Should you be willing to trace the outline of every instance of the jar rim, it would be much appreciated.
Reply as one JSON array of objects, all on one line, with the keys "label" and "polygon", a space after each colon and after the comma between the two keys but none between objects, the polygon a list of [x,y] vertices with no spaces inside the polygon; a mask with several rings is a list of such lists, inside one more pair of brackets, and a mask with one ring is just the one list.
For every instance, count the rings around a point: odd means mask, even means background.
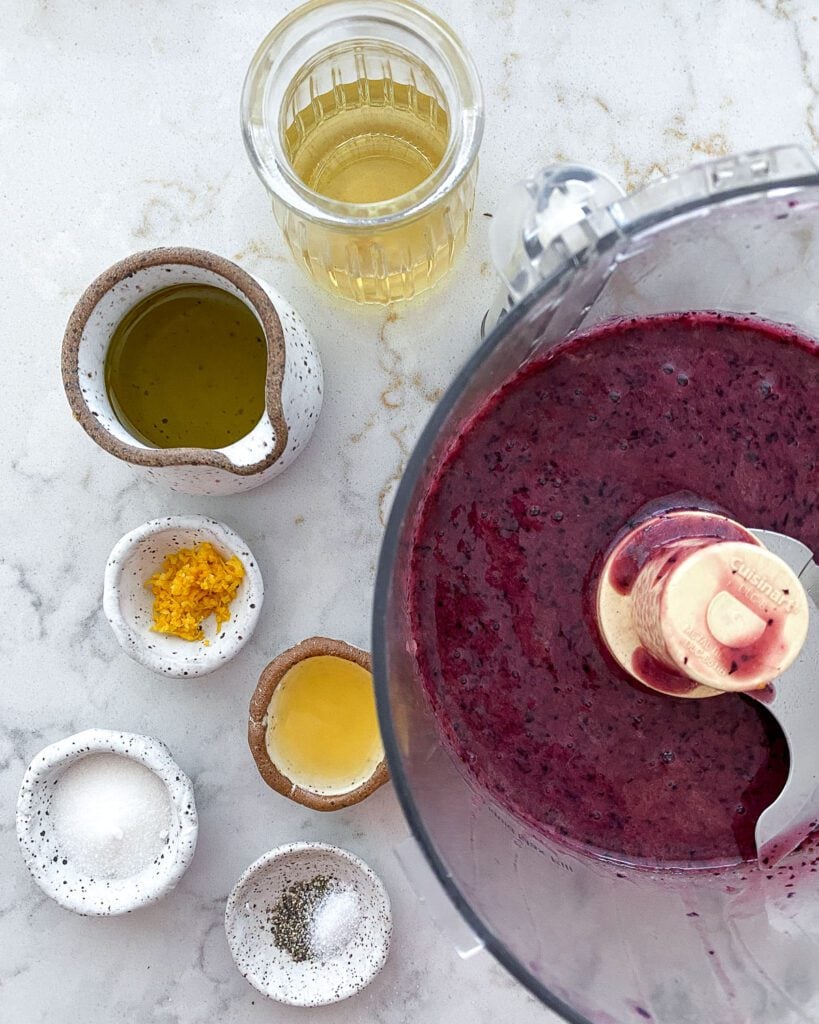
[{"label": "jar rim", "polygon": [[[257,48],[245,78],[241,106],[242,137],[254,170],[274,197],[306,219],[340,227],[359,229],[386,227],[421,215],[448,193],[452,192],[475,163],[483,132],[483,96],[475,64],[458,37],[443,20],[411,0],[309,0],[278,23]],[[442,161],[416,188],[389,199],[359,204],[331,199],[309,188],[296,174],[283,150],[278,109],[273,119],[266,116],[265,100],[271,77],[278,75],[313,38],[339,24],[348,27],[353,18],[367,19],[375,24],[397,28],[403,34],[416,37],[424,47],[433,47],[453,78],[459,102],[456,119],[450,115],[450,135]],[[304,64],[328,45],[324,42],[299,62],[285,84],[286,88]],[[415,57],[412,49],[391,41],[390,45]],[[361,43],[377,38],[361,34]],[[359,37],[351,36],[349,42],[354,43]]]}]

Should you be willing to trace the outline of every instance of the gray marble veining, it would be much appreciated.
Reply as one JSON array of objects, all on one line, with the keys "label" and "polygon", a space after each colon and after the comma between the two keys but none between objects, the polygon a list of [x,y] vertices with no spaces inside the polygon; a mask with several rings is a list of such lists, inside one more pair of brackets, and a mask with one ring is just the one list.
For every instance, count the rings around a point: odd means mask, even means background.
[{"label": "gray marble veining", "polygon": [[[474,346],[493,286],[486,232],[506,186],[546,162],[570,158],[602,167],[629,188],[700,158],[785,141],[819,147],[819,12],[810,0],[740,0],[640,3],[622,0],[429,0],[457,29],[476,58],[485,87],[487,116],[473,231],[452,279],[425,299],[391,313],[332,305],[291,265],[264,192],[245,157],[238,129],[238,98],[246,65],[261,38],[292,3],[165,0],[33,0],[5,5],[0,43],[0,222],[3,226],[1,333],[6,372],[0,407],[0,608],[0,721],[0,1019],[18,1024],[105,1024],[112,1020],[183,1024],[321,1021],[325,1024],[547,1022],[554,1019],[485,955],[461,962],[415,900],[392,850],[408,831],[389,786],[356,807],[326,817],[279,799],[259,778],[245,741],[247,705],[260,670],[275,653],[309,635],[324,633],[367,648],[371,590],[383,523],[407,453],[442,389]],[[317,340],[326,372],[326,404],[311,444],[285,475],[255,492],[231,498],[195,498],[155,488],[95,447],[72,421],[59,381],[59,345],[66,320],[80,292],[103,268],[131,251],[164,244],[200,245],[234,259],[287,294]],[[13,830],[14,804],[25,767],[37,749],[91,725],[159,736],[193,779],[200,816],[200,844],[191,868],[169,899],[120,920],[82,920],[58,908],[34,886],[19,855]],[[231,961],[221,920],[227,894],[247,864],[278,843],[325,840],[360,854],[386,882],[393,904],[395,931],[391,959],[369,988],[344,1004],[313,1011],[272,1006],[243,981]],[[226,668],[201,680],[172,682],[155,676],[122,653],[101,612],[102,575],[115,539],[149,518],[186,511],[207,514],[234,527],[260,559],[268,593],[255,637]]]}]

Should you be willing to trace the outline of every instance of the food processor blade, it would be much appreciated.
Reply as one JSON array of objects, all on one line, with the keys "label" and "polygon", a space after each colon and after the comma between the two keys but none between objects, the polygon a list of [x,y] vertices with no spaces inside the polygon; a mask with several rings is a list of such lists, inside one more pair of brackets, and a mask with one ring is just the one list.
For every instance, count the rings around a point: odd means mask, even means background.
[{"label": "food processor blade", "polygon": [[789,775],[779,796],[758,818],[755,833],[758,860],[763,869],[774,866],[795,849],[819,823],[819,748],[817,744],[817,728],[819,724],[819,569],[809,548],[793,538],[772,531],[752,530],[754,534],[765,546],[785,560],[798,575],[809,598],[809,624],[807,638],[801,652],[789,669],[763,690],[748,692],[749,696],[764,704],[780,724],[789,748],[790,762]]}]

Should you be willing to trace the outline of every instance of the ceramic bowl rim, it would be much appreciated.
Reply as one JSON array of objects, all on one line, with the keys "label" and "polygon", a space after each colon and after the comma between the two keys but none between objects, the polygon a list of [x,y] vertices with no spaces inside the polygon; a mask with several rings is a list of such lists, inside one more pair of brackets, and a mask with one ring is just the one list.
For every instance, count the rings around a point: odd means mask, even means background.
[{"label": "ceramic bowl rim", "polygon": [[381,970],[388,959],[392,937],[392,909],[389,894],[382,880],[364,860],[352,852],[328,843],[317,841],[297,841],[273,848],[252,862],[242,873],[230,891],[225,907],[224,922],[227,940],[231,955],[236,963],[233,944],[231,940],[231,926],[237,915],[237,904],[243,890],[252,879],[272,864],[295,854],[308,856],[315,852],[328,854],[352,865],[364,877],[369,889],[383,900],[384,912],[380,917],[384,924],[383,932],[384,942],[378,957],[373,959],[371,973],[356,986],[339,997],[320,1002],[301,999],[287,999],[273,995],[259,983],[251,974],[240,971],[245,980],[266,997],[277,1002],[295,1006],[312,1007],[340,1002],[360,992],[371,983]]},{"label": "ceramic bowl rim", "polygon": [[[156,902],[174,888],[192,862],[195,852],[198,834],[198,818],[192,781],[174,759],[168,747],[158,739],[142,734],[107,729],[91,728],[65,737],[48,745],[37,753],[27,767],[18,795],[15,818],[16,835],[22,856],[33,879],[43,892],[62,907],[85,916],[116,916]],[[155,871],[152,885],[139,889],[139,898],[130,902],[124,901],[114,910],[97,911],[63,890],[62,886],[51,887],[37,870],[38,864],[31,850],[23,841],[35,826],[33,818],[27,820],[24,809],[26,799],[32,797],[37,787],[56,771],[61,775],[70,767],[89,756],[105,753],[117,754],[140,764],[152,771],[162,782],[179,819],[180,835],[185,836],[188,843],[178,844],[181,856],[166,859]],[[132,877],[141,879],[148,869]]]},{"label": "ceramic bowl rim", "polygon": [[272,759],[266,745],[266,720],[273,693],[289,670],[302,661],[319,656],[333,656],[353,662],[372,674],[370,654],[345,642],[321,636],[313,636],[283,651],[265,666],[260,675],[250,703],[248,727],[248,744],[259,772],[266,783],[277,792],[297,803],[318,811],[332,811],[351,806],[365,799],[388,781],[390,777],[385,753],[368,778],[357,786],[340,793],[326,795],[302,786],[290,779]]},{"label": "ceramic bowl rim", "polygon": [[[261,282],[233,261],[206,250],[191,247],[175,246],[138,251],[113,264],[94,279],[80,296],[67,322],[61,349],[61,373],[64,390],[73,414],[85,431],[102,449],[130,464],[147,467],[196,466],[214,467],[239,477],[259,474],[277,462],[285,452],[289,439],[282,398],[285,370],[285,339],[281,320],[271,297]],[[265,384],[265,408],[275,436],[275,442],[262,460],[248,465],[237,465],[219,450],[187,447],[145,448],[125,443],[112,435],[104,428],[87,404],[79,378],[79,352],[86,327],[95,309],[111,290],[133,275],[144,270],[165,265],[197,268],[207,270],[226,280],[238,290],[261,323],[267,344],[267,368]]]},{"label": "ceramic bowl rim", "polygon": [[[259,620],[264,594],[263,578],[256,558],[247,544],[232,528],[210,517],[198,514],[178,514],[150,520],[123,535],[109,553],[106,563],[103,587],[103,610],[122,649],[134,660],[165,678],[196,678],[210,673],[227,664],[251,638]],[[241,612],[244,616],[242,639],[221,651],[228,656],[212,663],[208,660],[183,662],[181,654],[175,659],[147,648],[144,631],[134,629],[123,613],[120,595],[120,585],[126,565],[140,544],[150,537],[174,530],[198,530],[212,534],[225,548],[237,554],[242,549],[252,557],[243,562],[250,601],[242,606]],[[221,650],[215,643],[203,650],[216,654]]]}]

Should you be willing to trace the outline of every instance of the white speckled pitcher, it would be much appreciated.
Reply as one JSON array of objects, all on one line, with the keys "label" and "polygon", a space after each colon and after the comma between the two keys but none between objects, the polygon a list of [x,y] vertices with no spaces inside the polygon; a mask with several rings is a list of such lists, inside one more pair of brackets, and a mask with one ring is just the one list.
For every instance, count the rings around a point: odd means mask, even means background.
[{"label": "white speckled pitcher", "polygon": [[[144,471],[148,477],[176,490],[194,494],[228,494],[252,489],[284,471],[308,443],[321,409],[323,377],[318,352],[301,318],[277,291],[230,261],[206,251],[186,248],[158,248],[129,256],[104,272],[85,290],[70,317],[62,344],[62,372],[64,387],[74,415],[92,439],[110,454]],[[105,357],[115,328],[132,307],[152,292],[181,283],[207,284],[223,289],[243,301],[254,313],[264,329],[267,347],[265,412],[256,426],[243,438],[222,449],[150,447],[134,437],[117,419],[105,387]]]}]

